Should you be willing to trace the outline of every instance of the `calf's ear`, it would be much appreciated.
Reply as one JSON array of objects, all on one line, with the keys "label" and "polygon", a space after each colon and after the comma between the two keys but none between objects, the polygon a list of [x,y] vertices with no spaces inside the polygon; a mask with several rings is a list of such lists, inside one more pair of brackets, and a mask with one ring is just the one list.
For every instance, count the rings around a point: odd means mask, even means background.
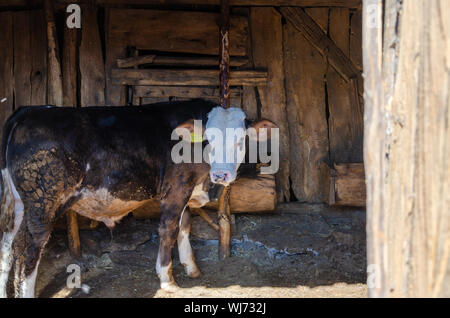
[{"label": "calf's ear", "polygon": [[191,119],[181,124],[176,127],[173,134],[172,135],[174,138],[174,134],[179,137],[186,141],[197,142],[202,142],[203,138],[204,128],[201,120],[197,120]]},{"label": "calf's ear", "polygon": [[[274,128],[279,128],[276,124],[269,120],[265,119],[261,119],[261,120],[256,121],[251,124],[250,128],[253,128],[256,133],[256,137],[253,133],[248,135],[252,138],[256,138],[261,141],[264,141],[271,138],[271,129]],[[262,130],[266,130],[267,133],[266,138],[260,139],[261,138],[260,133]]]}]

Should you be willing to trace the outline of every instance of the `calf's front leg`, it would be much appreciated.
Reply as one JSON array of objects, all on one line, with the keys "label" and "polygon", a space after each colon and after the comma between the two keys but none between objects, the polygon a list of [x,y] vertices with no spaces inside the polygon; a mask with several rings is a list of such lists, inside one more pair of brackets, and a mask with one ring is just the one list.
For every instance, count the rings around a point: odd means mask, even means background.
[{"label": "calf's front leg", "polygon": [[169,292],[174,292],[177,288],[172,272],[172,258],[171,253],[178,235],[180,217],[186,207],[186,201],[182,206],[172,203],[168,200],[161,202],[161,219],[159,229],[160,243],[156,266],[156,271],[160,280],[160,284],[161,288]]},{"label": "calf's front leg", "polygon": [[189,207],[185,207],[184,211],[182,213],[179,224],[178,243],[178,248],[180,261],[185,268],[187,275],[192,278],[198,278],[201,274],[196,264],[189,238],[191,223],[191,213]]}]

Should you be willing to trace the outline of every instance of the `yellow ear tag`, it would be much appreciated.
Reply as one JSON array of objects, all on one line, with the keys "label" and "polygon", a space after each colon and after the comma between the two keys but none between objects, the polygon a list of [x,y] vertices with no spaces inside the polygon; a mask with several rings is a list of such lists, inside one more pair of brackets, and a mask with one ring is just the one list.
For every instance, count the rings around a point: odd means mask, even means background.
[{"label": "yellow ear tag", "polygon": [[190,135],[190,138],[192,143],[199,142],[203,142],[203,136],[200,134],[195,134],[193,131]]}]

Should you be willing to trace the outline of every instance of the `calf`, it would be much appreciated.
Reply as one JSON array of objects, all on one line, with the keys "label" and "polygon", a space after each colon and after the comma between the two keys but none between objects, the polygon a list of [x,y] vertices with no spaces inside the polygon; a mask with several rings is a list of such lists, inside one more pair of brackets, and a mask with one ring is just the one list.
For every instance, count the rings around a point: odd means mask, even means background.
[{"label": "calf", "polygon": [[[189,201],[199,206],[208,203],[208,195],[203,190],[205,181],[226,184],[235,180],[241,160],[219,166],[204,160],[198,163],[181,162],[176,164],[171,156],[173,146],[180,141],[173,139],[173,132],[183,128],[193,133],[195,120],[200,120],[208,127],[215,127],[221,131],[229,127],[246,129],[245,114],[238,108],[223,109],[205,101],[188,101],[156,104],[138,107],[105,107],[71,108],[43,106],[21,108],[10,117],[4,127],[0,160],[1,170],[1,192],[0,233],[1,237],[0,272],[0,297],[6,297],[6,286],[11,266],[15,265],[15,297],[34,297],[34,288],[39,261],[56,220],[69,210],[92,219],[100,221],[111,227],[125,215],[152,199],[157,199],[161,201],[160,244],[156,267],[162,288],[170,291],[176,287],[171,270],[171,251],[177,240],[180,259],[190,277],[198,277],[200,272],[195,262],[189,240],[190,216]],[[263,120],[255,123],[255,127],[275,127],[271,122]],[[240,147],[243,139],[240,134],[236,143],[231,147]]]}]

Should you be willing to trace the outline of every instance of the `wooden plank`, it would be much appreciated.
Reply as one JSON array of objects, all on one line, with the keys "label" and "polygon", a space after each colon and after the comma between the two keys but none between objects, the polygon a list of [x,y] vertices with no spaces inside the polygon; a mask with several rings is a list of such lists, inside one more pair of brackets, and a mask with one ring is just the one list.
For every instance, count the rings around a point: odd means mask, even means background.
[{"label": "wooden plank", "polygon": [[[219,98],[219,89],[216,87],[208,87],[174,86],[133,86],[133,95],[140,97],[155,97],[157,98],[161,97],[166,98],[174,97],[191,98]],[[230,92],[230,97],[241,97],[241,90],[238,88],[232,88]]]},{"label": "wooden plank", "polygon": [[[2,61],[0,64],[0,124],[2,128],[7,119],[13,111],[14,93],[13,57],[14,59],[13,50],[13,14],[10,12],[0,12],[0,23],[3,27],[0,33],[0,56],[2,57]],[[1,138],[1,131],[0,136]]]},{"label": "wooden plank", "polygon": [[279,9],[280,11],[286,19],[291,24],[308,39],[321,54],[328,57],[330,63],[343,78],[347,81],[353,78],[360,76],[362,69],[358,68],[348,57],[326,34],[302,8],[284,7]]},{"label": "wooden plank", "polygon": [[[214,56],[208,57],[198,57],[176,56],[167,56],[147,55],[142,56],[120,59],[116,60],[119,68],[125,68],[137,66],[145,64],[159,65],[174,66],[218,66],[218,57]],[[235,67],[239,67],[244,65],[248,63],[248,59],[245,57],[231,57],[230,62],[230,66]]]},{"label": "wooden plank", "polygon": [[[14,13],[14,41],[9,44],[14,47],[14,76],[15,98],[15,109],[21,106],[38,105],[45,105],[47,100],[47,39],[45,26],[44,13],[40,10],[24,11]],[[34,52],[30,56],[30,52]]]},{"label": "wooden plank", "polygon": [[[218,70],[208,70],[202,69],[198,70],[184,69],[180,70],[172,69],[113,69],[111,72],[112,83],[116,85],[146,85],[189,86],[214,86],[219,84]],[[250,71],[231,71],[230,85],[234,86],[243,85],[265,85],[267,81],[267,72],[263,71],[248,70]]]},{"label": "wooden plank", "polygon": [[[280,6],[291,6],[314,7],[342,7],[357,8],[361,6],[361,0],[230,0],[230,6],[271,6],[275,7]],[[216,6],[220,5],[220,0],[97,0],[97,3],[103,5],[182,5],[212,5]],[[61,5],[71,3],[71,0],[58,0]],[[25,0],[11,0],[18,5],[25,2]],[[1,0],[5,2],[9,0]],[[86,2],[90,0],[82,0]]]},{"label": "wooden plank", "polygon": [[[354,104],[352,98],[359,100],[359,96],[351,96],[358,93],[353,88],[353,82],[347,82],[339,75],[335,69],[330,68],[326,74],[329,112],[329,119],[330,163],[354,163],[363,161],[363,115],[359,107],[359,103]],[[348,9],[344,8],[330,8],[329,29],[330,37],[343,53],[350,54],[350,41],[349,28],[350,14]]]},{"label": "wooden plank", "polygon": [[20,108],[18,107],[31,105],[31,85],[30,81],[31,63],[29,52],[31,52],[31,47],[30,17],[30,11],[14,12],[14,45],[13,43],[14,51],[14,83],[15,109]]},{"label": "wooden plank", "polygon": [[253,121],[257,119],[258,117],[257,103],[256,96],[255,87],[249,86],[244,86],[243,89],[243,97],[242,108],[243,110],[246,114],[246,118]]},{"label": "wooden plank", "polygon": [[[305,37],[296,30],[292,24],[288,23],[284,27],[284,37],[285,41],[284,52],[287,99],[287,107],[290,136],[290,174],[292,191],[298,200],[312,202],[321,202],[322,190],[328,186],[322,182],[320,166],[321,162],[328,159],[329,148],[326,109],[324,76],[327,68],[327,61],[310,43]],[[318,8],[320,9],[308,9],[308,12],[319,26],[325,30],[328,26],[328,9]]]},{"label": "wooden plank", "polygon": [[253,61],[256,68],[267,68],[268,72],[268,85],[265,87],[258,87],[259,96],[261,100],[261,116],[273,121],[279,128],[279,142],[280,156],[279,160],[280,164],[278,172],[276,175],[278,202],[289,201],[290,197],[289,184],[289,137],[286,112],[286,97],[284,84],[283,61],[283,39],[281,15],[272,8],[251,8],[250,15]]},{"label": "wooden plank", "polygon": [[[361,6],[361,0],[230,0],[230,5],[233,6],[290,6],[313,7],[340,7],[357,8]],[[97,0],[96,2],[101,5],[108,6],[113,6],[122,5],[126,6],[133,5],[211,5],[218,6],[221,0]],[[23,7],[28,4],[27,0],[0,0],[0,7]],[[65,8],[68,4],[73,3],[73,0],[57,0],[56,2],[61,8]],[[91,1],[89,0],[79,0],[80,3]],[[39,4],[39,0],[34,1]]]},{"label": "wooden plank", "polygon": [[450,167],[449,162],[450,118],[448,62],[450,42],[450,9],[448,1],[378,1],[370,0],[364,2],[364,22],[364,39],[365,97],[365,142],[364,149],[367,190],[367,232],[369,275],[368,280],[370,297],[450,297],[450,195]]},{"label": "wooden plank", "polygon": [[48,64],[48,84],[47,88],[48,94],[48,103],[51,105],[62,106],[63,102],[62,76],[60,60],[58,38],[54,13],[53,0],[44,0],[45,19],[47,24],[47,42]]},{"label": "wooden plank", "polygon": [[105,86],[106,84],[105,93],[105,100],[106,106],[124,106],[126,103],[126,86],[113,84],[111,74],[113,68],[116,68],[117,60],[119,58],[125,58],[126,56],[127,49],[126,45],[117,46],[112,44],[110,38],[110,9],[105,9],[105,43],[106,56],[105,67]]},{"label": "wooden plank", "polygon": [[30,74],[31,92],[31,96],[30,101],[31,105],[43,105],[47,104],[47,67],[48,69],[46,52],[47,48],[47,37],[45,25],[45,16],[43,10],[37,10],[35,11],[31,11],[29,16],[30,20],[30,29],[29,31],[32,35],[30,39],[31,55],[31,70]]},{"label": "wooden plank", "polygon": [[97,18],[97,12],[95,7],[89,5],[82,7],[83,24],[82,31],[82,37],[79,52],[80,78],[81,86],[80,90],[81,98],[81,106],[91,106],[95,105],[100,106],[105,105],[105,72],[102,49]]},{"label": "wooden plank", "polygon": [[64,28],[63,51],[62,67],[63,77],[63,106],[77,106],[77,71],[78,73],[77,62],[78,58],[77,49],[78,30],[76,28],[72,29],[68,28]]},{"label": "wooden plank", "polygon": [[364,163],[353,163],[351,164],[335,164],[334,169],[336,172],[334,179],[335,197],[335,205],[348,206],[355,206],[364,207],[366,204],[366,191],[365,182]]},{"label": "wooden plank", "polygon": [[156,55],[152,54],[153,55],[135,56],[130,57],[126,58],[123,58],[117,59],[117,66],[120,68],[127,68],[139,66],[145,64],[152,64],[155,59]]},{"label": "wooden plank", "polygon": [[[109,33],[111,45],[126,46],[133,46],[140,50],[153,50],[173,52],[179,52],[218,55],[218,29],[217,24],[218,14],[205,12],[172,11],[156,10],[118,9],[110,9],[110,25]],[[245,56],[246,52],[245,45],[247,34],[248,23],[246,17],[236,16],[231,16],[230,38],[233,39],[230,43],[230,55]]]},{"label": "wooden plank", "polygon": [[[187,101],[192,99],[194,98],[186,97],[143,97],[145,98],[141,98],[141,105],[145,105],[150,104],[162,102],[177,101]],[[231,98],[230,103],[231,107],[236,107],[241,108],[241,97],[235,97]],[[218,104],[220,103],[220,98],[218,97],[201,97],[201,99]],[[193,97],[196,98],[200,98],[198,97]]]}]

